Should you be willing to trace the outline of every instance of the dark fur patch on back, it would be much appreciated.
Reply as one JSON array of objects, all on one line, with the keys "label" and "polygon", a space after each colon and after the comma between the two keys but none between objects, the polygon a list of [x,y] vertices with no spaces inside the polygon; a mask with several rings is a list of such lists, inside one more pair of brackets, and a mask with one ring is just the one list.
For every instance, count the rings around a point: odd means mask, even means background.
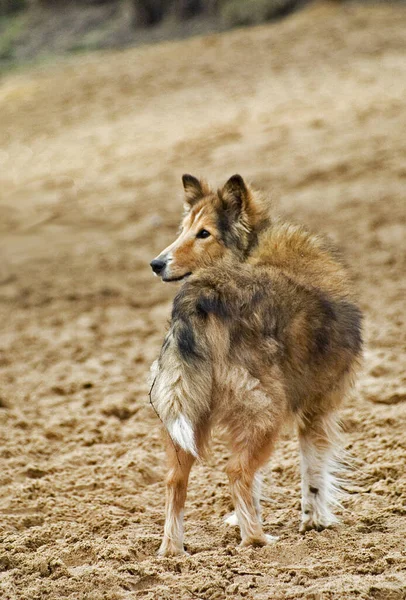
[{"label": "dark fur patch on back", "polygon": [[319,299],[318,313],[319,313],[320,324],[315,333],[315,344],[317,353],[324,356],[330,349],[332,341],[332,329],[336,320],[336,315],[334,303],[330,300],[322,295]]},{"label": "dark fur patch on back", "polygon": [[[247,302],[244,308],[248,319],[254,312],[258,312],[260,315],[260,320],[262,325],[261,329],[261,333],[264,338],[272,338],[276,340],[278,336],[278,324],[273,304],[269,302],[272,289],[272,281],[266,280],[263,286],[262,286],[253,293],[248,304]],[[281,316],[279,313],[279,319]]]},{"label": "dark fur patch on back", "polygon": [[343,346],[351,350],[356,355],[360,353],[362,346],[362,315],[357,306],[347,301],[342,301],[337,304],[337,316],[338,320],[342,326],[343,334]]},{"label": "dark fur patch on back", "polygon": [[226,302],[222,301],[219,295],[210,295],[202,294],[198,299],[196,307],[199,315],[206,316],[209,314],[212,314],[224,320],[231,317],[230,310]]},{"label": "dark fur patch on back", "polygon": [[315,348],[316,352],[320,355],[324,355],[330,351],[335,343],[341,347],[349,350],[355,355],[360,354],[362,343],[361,327],[362,319],[360,310],[353,304],[345,300],[334,301],[324,296],[320,296],[318,304],[318,316],[319,324],[314,334]]},{"label": "dark fur patch on back", "polygon": [[188,363],[196,361],[200,356],[198,351],[195,337],[192,325],[189,320],[180,320],[177,324],[175,331],[175,338],[179,352],[183,360]]},{"label": "dark fur patch on back", "polygon": [[173,305],[171,326],[174,339],[180,355],[183,360],[188,363],[193,363],[202,358],[202,352],[198,347],[192,319],[193,315],[192,305],[188,293],[188,286],[184,286],[175,297]]}]

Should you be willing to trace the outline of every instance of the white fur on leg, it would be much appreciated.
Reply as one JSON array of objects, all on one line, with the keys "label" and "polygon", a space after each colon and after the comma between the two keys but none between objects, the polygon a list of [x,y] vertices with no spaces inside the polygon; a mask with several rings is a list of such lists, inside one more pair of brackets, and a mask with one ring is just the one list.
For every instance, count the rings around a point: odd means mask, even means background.
[{"label": "white fur on leg", "polygon": [[[240,529],[242,540],[240,546],[244,547],[251,544],[258,545],[265,545],[276,541],[278,538],[274,536],[264,534],[262,527],[260,516],[257,512],[257,507],[254,500],[252,509],[243,498],[241,491],[239,482],[234,483],[235,512]],[[253,481],[253,495],[255,492],[255,485],[258,493],[258,489],[261,479],[260,477]],[[257,496],[258,504],[259,502],[259,497]]]},{"label": "white fur on leg", "polygon": [[[257,471],[254,478],[253,485],[253,496],[254,504],[258,518],[262,523],[260,500],[261,496],[262,482],[263,476],[261,471]],[[238,526],[239,524],[238,519],[235,510],[224,517],[224,522],[231,526]]]},{"label": "white fur on leg", "polygon": [[301,439],[301,463],[302,485],[302,517],[300,529],[302,533],[311,529],[321,530],[339,522],[332,511],[330,507],[340,505],[337,499],[338,487],[334,473],[337,466],[337,462],[332,454],[332,450],[319,450],[309,440]]},{"label": "white fur on leg", "polygon": [[174,422],[167,426],[168,432],[173,441],[177,443],[182,449],[191,454],[197,458],[198,456],[192,424],[188,418],[181,414]]},{"label": "white fur on leg", "polygon": [[164,537],[157,553],[161,556],[173,556],[185,553],[183,545],[183,510],[178,514],[174,513],[172,504],[170,504],[164,528]]},{"label": "white fur on leg", "polygon": [[279,536],[274,536],[269,534],[265,534],[265,539],[266,537],[267,544],[270,544],[279,540]]},{"label": "white fur on leg", "polygon": [[230,513],[224,517],[224,522],[227,524],[231,526],[237,526],[239,525],[237,516],[234,510],[232,513]]}]

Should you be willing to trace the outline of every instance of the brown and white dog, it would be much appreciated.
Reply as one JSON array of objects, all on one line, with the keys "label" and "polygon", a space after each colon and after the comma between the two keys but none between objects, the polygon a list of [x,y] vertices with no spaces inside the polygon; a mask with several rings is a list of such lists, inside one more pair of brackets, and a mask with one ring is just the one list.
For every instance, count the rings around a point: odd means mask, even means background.
[{"label": "brown and white dog", "polygon": [[302,228],[273,219],[268,204],[237,175],[230,178],[221,190],[214,192],[204,182],[184,174],[185,210],[179,238],[151,262],[152,270],[165,281],[185,280],[173,303],[171,323],[158,359],[152,367],[151,401],[166,428],[169,465],[164,536],[159,552],[164,556],[183,553],[183,512],[190,470],[194,461],[204,456],[213,426],[220,426],[227,435],[231,452],[227,470],[235,512],[228,521],[239,525],[243,545],[264,545],[275,539],[263,532],[260,511],[261,468],[267,463],[282,425],[291,419],[297,424],[300,445],[302,485],[302,514],[300,531],[320,530],[336,522],[332,509],[336,501],[336,477],[339,430],[336,412],[351,382],[361,351],[361,314],[353,299],[347,271],[337,252],[325,239],[311,234]]}]

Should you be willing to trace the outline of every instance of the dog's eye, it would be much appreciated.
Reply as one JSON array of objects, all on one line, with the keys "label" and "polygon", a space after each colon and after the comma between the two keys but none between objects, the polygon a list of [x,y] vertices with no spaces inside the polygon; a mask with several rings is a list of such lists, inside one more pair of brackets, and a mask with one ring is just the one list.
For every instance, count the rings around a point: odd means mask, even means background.
[{"label": "dog's eye", "polygon": [[209,237],[211,235],[210,232],[205,229],[201,229],[197,234],[196,237],[202,239]]}]

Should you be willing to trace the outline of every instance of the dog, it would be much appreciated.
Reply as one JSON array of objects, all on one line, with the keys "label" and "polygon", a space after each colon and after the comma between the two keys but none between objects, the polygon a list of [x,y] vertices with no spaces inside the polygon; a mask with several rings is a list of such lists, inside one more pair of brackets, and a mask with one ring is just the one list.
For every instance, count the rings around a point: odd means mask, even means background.
[{"label": "dog", "polygon": [[310,233],[300,226],[285,223],[274,217],[265,199],[238,175],[233,176],[215,193],[205,182],[190,175],[183,175],[185,206],[179,237],[151,262],[152,271],[165,282],[184,281],[174,300],[170,325],[158,359],[152,366],[151,401],[166,430],[169,468],[166,484],[166,520],[159,555],[171,556],[183,553],[183,513],[190,470],[195,460],[205,456],[213,426],[221,427],[227,437],[231,453],[226,469],[235,511],[227,521],[239,525],[242,546],[269,544],[276,538],[264,533],[261,521],[261,468],[267,463],[282,426],[289,421],[297,425],[300,449],[302,509],[300,531],[321,530],[337,522],[333,509],[337,502],[337,459],[340,446],[340,430],[337,410],[354,377],[362,349],[362,314],[354,301],[347,269],[337,250],[325,239]]}]

